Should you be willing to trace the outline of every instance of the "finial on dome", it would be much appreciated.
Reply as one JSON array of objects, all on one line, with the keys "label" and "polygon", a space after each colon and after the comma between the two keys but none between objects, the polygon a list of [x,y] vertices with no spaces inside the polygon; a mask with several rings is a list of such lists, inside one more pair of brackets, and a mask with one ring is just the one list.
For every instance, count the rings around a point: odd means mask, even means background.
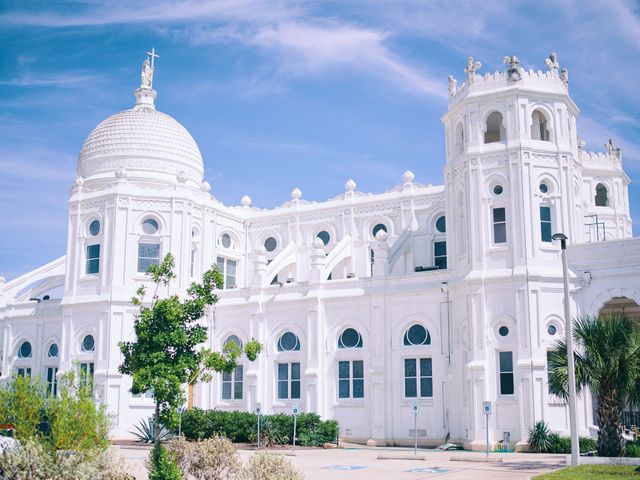
[{"label": "finial on dome", "polygon": [[246,208],[250,207],[252,200],[248,195],[244,195],[241,200],[241,205]]},{"label": "finial on dome", "polygon": [[403,177],[402,177],[405,184],[407,184],[412,183],[412,182],[415,177],[415,175],[410,170],[406,170],[403,175]]},{"label": "finial on dome", "polygon": [[136,105],[143,105],[155,108],[154,101],[157,95],[157,94],[153,88],[154,60],[160,56],[155,53],[155,47],[150,52],[146,52],[148,56],[143,62],[141,72],[141,81],[139,89],[135,90],[136,101]]},{"label": "finial on dome", "polygon": [[353,192],[355,190],[356,186],[356,184],[354,180],[350,179],[345,183],[345,190],[349,192]]},{"label": "finial on dome", "polygon": [[294,188],[291,193],[291,195],[292,199],[297,200],[300,198],[301,198],[302,194],[301,190],[298,188]]}]

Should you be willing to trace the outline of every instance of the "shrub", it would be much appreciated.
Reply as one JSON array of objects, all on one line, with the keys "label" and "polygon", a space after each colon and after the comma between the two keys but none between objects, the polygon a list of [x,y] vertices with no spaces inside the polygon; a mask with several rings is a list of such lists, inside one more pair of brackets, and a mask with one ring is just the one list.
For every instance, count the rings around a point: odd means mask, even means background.
[{"label": "shrub", "polygon": [[[155,423],[152,416],[148,418],[140,420],[139,424],[134,426],[136,430],[128,432],[136,436],[139,442],[150,444],[154,443],[154,433]],[[159,442],[166,441],[174,437],[176,435],[161,425],[158,437]]]},{"label": "shrub", "polygon": [[[269,447],[277,445],[286,445],[289,441],[289,436],[282,434],[280,430],[282,428],[277,426],[272,417],[266,416],[261,422],[260,441],[262,446]],[[252,438],[252,442],[257,440],[257,431]]]},{"label": "shrub", "polygon": [[191,476],[199,480],[212,480],[238,478],[242,468],[242,464],[234,446],[230,441],[219,437],[216,437],[197,442],[190,442],[180,439],[169,442],[167,446],[174,456],[178,466],[184,477]]},{"label": "shrub", "polygon": [[538,421],[529,430],[528,444],[530,452],[539,453],[547,452],[550,444],[549,437],[550,431],[548,425],[543,421]]},{"label": "shrub", "polygon": [[556,453],[560,454],[565,453],[571,453],[571,441],[569,437],[563,436],[557,433],[551,433],[548,438],[549,442],[547,453]]},{"label": "shrub", "polygon": [[175,460],[174,453],[164,448],[159,441],[154,447],[151,453],[151,456],[147,463],[147,466],[149,470],[149,480],[181,480],[182,478],[181,472]]},{"label": "shrub", "polygon": [[14,427],[14,437],[20,441],[33,438],[39,434],[38,428],[43,418],[43,412],[46,396],[41,383],[38,378],[13,376],[8,384],[0,388],[0,424],[12,424]]},{"label": "shrub", "polygon": [[292,465],[290,461],[281,455],[273,454],[256,454],[251,457],[245,470],[245,478],[248,480],[304,480],[303,475]]},{"label": "shrub", "polygon": [[637,458],[640,457],[640,440],[637,439],[633,441],[626,444],[624,448],[624,456],[627,457],[633,457]]},{"label": "shrub", "polygon": [[579,437],[579,451],[582,453],[597,451],[597,440],[593,439],[589,437]]}]

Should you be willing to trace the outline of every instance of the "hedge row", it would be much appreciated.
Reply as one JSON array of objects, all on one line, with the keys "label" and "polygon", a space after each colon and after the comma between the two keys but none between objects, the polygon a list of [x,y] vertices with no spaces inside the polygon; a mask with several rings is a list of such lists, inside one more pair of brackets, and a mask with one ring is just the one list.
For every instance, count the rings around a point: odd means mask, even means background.
[{"label": "hedge row", "polygon": [[[205,410],[195,408],[182,413],[182,433],[188,440],[200,440],[217,436],[225,437],[236,443],[242,443],[255,442],[257,437],[257,417],[256,413],[237,411]],[[323,421],[316,413],[300,413],[297,418],[297,444],[309,446],[320,446],[325,443],[335,443],[338,435],[338,423],[334,420]],[[293,416],[280,413],[273,415],[261,415],[261,441],[266,443],[291,444],[293,435]]]}]

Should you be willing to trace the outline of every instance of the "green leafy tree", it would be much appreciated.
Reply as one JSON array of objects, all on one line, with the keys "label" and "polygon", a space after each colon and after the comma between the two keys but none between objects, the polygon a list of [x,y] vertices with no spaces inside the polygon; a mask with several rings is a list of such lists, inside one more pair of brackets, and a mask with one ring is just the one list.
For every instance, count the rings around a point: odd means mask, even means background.
[{"label": "green leafy tree", "polygon": [[46,396],[40,380],[37,378],[14,376],[9,383],[0,389],[0,424],[12,424],[14,428],[14,434],[17,439],[21,441],[34,438],[40,434],[38,428],[42,420],[45,401]]},{"label": "green leafy tree", "polygon": [[[622,425],[621,416],[624,405],[640,405],[640,333],[637,326],[622,312],[598,317],[585,317],[575,320],[573,325],[574,351],[577,391],[589,386],[597,401],[597,415],[600,428],[597,447],[599,456],[620,456],[623,452]],[[549,354],[549,365],[551,392],[567,398],[568,391],[567,347],[565,342],[558,342],[556,349]]]},{"label": "green leafy tree", "polygon": [[[133,376],[132,394],[152,391],[155,403],[155,421],[167,425],[175,425],[175,409],[184,403],[183,384],[194,384],[198,381],[210,379],[211,371],[231,371],[236,365],[241,352],[231,347],[220,352],[213,352],[198,348],[207,340],[207,328],[201,321],[207,307],[219,301],[214,289],[222,287],[223,278],[216,266],[205,272],[200,283],[194,282],[187,290],[187,299],[181,300],[176,294],[161,299],[158,293],[161,287],[168,286],[173,277],[174,257],[168,253],[160,264],[150,266],[147,273],[155,284],[155,291],[149,304],[144,303],[146,291],[144,287],[140,287],[131,302],[140,308],[134,323],[136,340],[132,342],[122,342],[120,346],[124,359],[118,371]],[[261,348],[258,342],[252,341],[247,344],[246,353],[255,359]]]}]

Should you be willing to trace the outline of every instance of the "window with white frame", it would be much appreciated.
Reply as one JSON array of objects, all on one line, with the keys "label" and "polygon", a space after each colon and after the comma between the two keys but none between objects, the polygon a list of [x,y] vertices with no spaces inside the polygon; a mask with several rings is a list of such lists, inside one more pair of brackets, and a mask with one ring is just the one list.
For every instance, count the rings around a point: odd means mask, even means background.
[{"label": "window with white frame", "polygon": [[195,246],[193,246],[191,250],[190,263],[190,277],[193,278],[195,277],[195,273],[196,261],[197,251]]},{"label": "window with white frame", "polygon": [[364,362],[361,360],[352,360],[348,361],[338,361],[338,397],[341,399],[355,399],[364,398]]},{"label": "window with white frame", "polygon": [[429,398],[433,397],[433,389],[432,358],[404,358],[404,389],[406,398]]},{"label": "window with white frame", "polygon": [[90,274],[95,274],[99,273],[100,255],[100,244],[95,244],[93,245],[88,245],[86,248],[86,264],[85,273],[89,275]]},{"label": "window with white frame", "polygon": [[31,371],[32,371],[30,367],[20,367],[16,369],[16,374],[18,377],[25,378],[30,378],[31,376]]},{"label": "window with white frame", "polygon": [[609,205],[608,192],[606,186],[599,182],[596,187],[595,206],[605,207]]},{"label": "window with white frame", "polygon": [[79,378],[78,378],[80,386],[85,387],[83,386],[88,386],[93,387],[93,381],[95,366],[93,362],[83,362],[79,364]]},{"label": "window with white frame", "polygon": [[498,244],[507,243],[506,218],[506,210],[503,206],[498,208],[493,208],[492,211],[493,237],[493,243]]},{"label": "window with white frame", "polygon": [[138,243],[138,260],[137,271],[143,273],[147,272],[151,265],[158,265],[160,262],[160,245],[157,243]]},{"label": "window with white frame", "polygon": [[363,348],[363,341],[361,336],[358,331],[353,328],[346,328],[339,337],[338,342],[338,349],[346,349]]},{"label": "window with white frame", "polygon": [[552,231],[551,212],[551,208],[548,206],[540,206],[540,218],[541,238],[542,242],[552,242]]},{"label": "window with white frame", "polygon": [[241,400],[243,397],[243,365],[238,365],[230,372],[222,372],[222,400]]},{"label": "window with white frame", "polygon": [[237,285],[237,261],[223,257],[218,256],[216,263],[220,272],[222,275],[224,280],[223,285],[223,289],[235,288]]},{"label": "window with white frame", "polygon": [[20,346],[17,353],[18,358],[24,359],[33,357],[32,356],[32,347],[30,342],[28,341],[23,341],[20,345]]},{"label": "window with white frame", "polygon": [[499,383],[500,395],[514,395],[514,380],[513,357],[513,352],[509,351],[501,351],[499,354]]},{"label": "window with white frame", "polygon": [[153,391],[151,390],[147,390],[147,391],[135,394],[132,394],[132,398],[144,400],[147,399],[153,399]]},{"label": "window with white frame", "polygon": [[299,399],[301,390],[300,363],[296,362],[289,363],[277,363],[278,377],[277,399]]},{"label": "window with white frame", "polygon": [[57,378],[58,368],[56,367],[50,366],[46,368],[46,390],[48,394],[55,396],[57,395],[58,382]]},{"label": "window with white frame", "polygon": [[279,352],[300,351],[300,342],[298,338],[294,333],[288,331],[283,333],[278,340],[277,349]]}]

